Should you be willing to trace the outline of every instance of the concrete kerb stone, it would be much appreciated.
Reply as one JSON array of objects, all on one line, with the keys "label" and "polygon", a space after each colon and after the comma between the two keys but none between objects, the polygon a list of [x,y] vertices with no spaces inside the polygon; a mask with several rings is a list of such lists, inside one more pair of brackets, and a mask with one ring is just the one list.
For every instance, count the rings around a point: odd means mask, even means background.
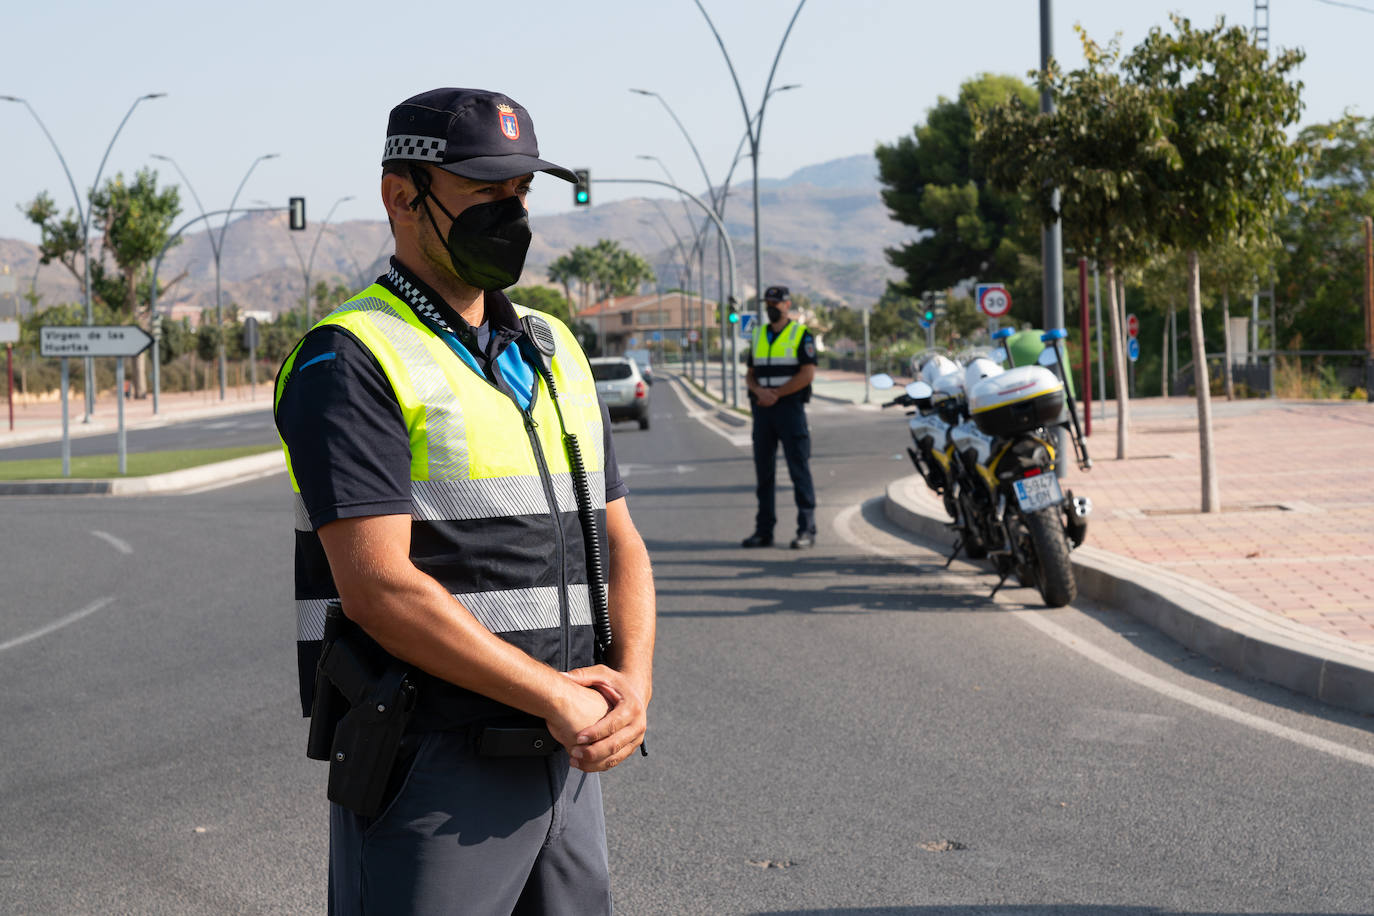
[{"label": "concrete kerb stone", "polygon": [[694,384],[689,382],[678,374],[667,374],[678,388],[683,393],[701,408],[714,411],[717,419],[732,426],[742,427],[748,425],[749,421],[746,417],[718,401],[710,394],[702,391]]},{"label": "concrete kerb stone", "polygon": [[[1187,647],[1239,673],[1270,682],[1335,706],[1366,713],[1374,712],[1374,652],[1287,620],[1196,580],[1086,545],[1070,555],[1080,595],[1129,613]],[[885,494],[885,517],[924,540],[950,544],[950,532],[942,506],[931,498],[919,476],[912,475],[890,483]]]},{"label": "concrete kerb stone", "polygon": [[285,458],[280,448],[262,453],[156,475],[105,479],[0,481],[0,496],[74,495],[139,496],[179,492],[217,484],[228,484],[285,471]]}]

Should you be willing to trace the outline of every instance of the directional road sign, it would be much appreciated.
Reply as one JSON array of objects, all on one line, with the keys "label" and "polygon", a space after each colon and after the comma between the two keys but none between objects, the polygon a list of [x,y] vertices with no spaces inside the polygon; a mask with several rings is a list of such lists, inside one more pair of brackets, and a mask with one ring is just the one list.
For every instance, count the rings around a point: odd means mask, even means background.
[{"label": "directional road sign", "polygon": [[1129,314],[1126,320],[1126,324],[1128,336],[1133,339],[1138,337],[1139,327],[1138,317],[1134,314]]},{"label": "directional road sign", "polygon": [[1135,337],[1131,337],[1129,340],[1128,349],[1128,355],[1131,362],[1134,362],[1138,360],[1140,352],[1139,340]]},{"label": "directional road sign", "polygon": [[153,338],[141,328],[133,325],[114,326],[43,326],[40,330],[40,356],[47,357],[128,357],[136,356],[152,344]]},{"label": "directional road sign", "polygon": [[975,289],[976,300],[979,308],[987,316],[996,318],[1006,315],[1010,310],[1012,302],[1011,296],[1004,284],[978,284]]},{"label": "directional road sign", "polygon": [[653,331],[650,335],[650,339],[654,342],[659,342],[662,340],[662,336],[661,332],[657,331]]}]

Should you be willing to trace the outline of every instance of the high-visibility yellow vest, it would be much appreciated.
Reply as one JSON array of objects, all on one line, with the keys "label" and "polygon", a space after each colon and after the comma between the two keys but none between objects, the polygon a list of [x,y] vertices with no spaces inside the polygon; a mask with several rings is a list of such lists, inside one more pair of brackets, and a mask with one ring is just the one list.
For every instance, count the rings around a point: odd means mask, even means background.
[{"label": "high-visibility yellow vest", "polygon": [[[563,432],[546,382],[538,372],[532,401],[527,411],[459,358],[439,334],[388,288],[374,283],[315,325],[344,327],[372,354],[391,384],[409,435],[411,448],[412,562],[447,588],[488,629],[542,661],[564,670],[592,664],[593,637],[586,554]],[[574,336],[560,321],[541,314],[555,333],[556,348],[550,367],[567,432],[577,437],[595,509],[604,533],[605,487],[601,413],[590,368]],[[296,588],[298,652],[303,703],[308,713],[326,603],[338,595],[327,561],[302,503],[297,478],[311,469],[295,467],[284,443],[296,504]],[[447,708],[446,725],[511,711],[506,707],[433,678],[422,688],[424,706],[433,708],[437,693]],[[275,404],[290,384],[299,344],[279,372]]]},{"label": "high-visibility yellow vest", "polygon": [[781,387],[801,368],[797,352],[807,331],[806,325],[791,320],[772,341],[768,341],[767,326],[763,325],[757,328],[752,356],[755,380],[763,387]]}]

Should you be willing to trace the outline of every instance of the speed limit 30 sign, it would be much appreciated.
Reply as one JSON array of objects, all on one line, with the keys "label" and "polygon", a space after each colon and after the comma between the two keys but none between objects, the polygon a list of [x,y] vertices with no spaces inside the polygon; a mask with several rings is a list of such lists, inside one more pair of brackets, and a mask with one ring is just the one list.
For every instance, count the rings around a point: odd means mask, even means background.
[{"label": "speed limit 30 sign", "polygon": [[990,317],[996,318],[1004,316],[1009,313],[1012,301],[1010,293],[1003,284],[978,284],[975,289],[976,300],[980,311]]}]

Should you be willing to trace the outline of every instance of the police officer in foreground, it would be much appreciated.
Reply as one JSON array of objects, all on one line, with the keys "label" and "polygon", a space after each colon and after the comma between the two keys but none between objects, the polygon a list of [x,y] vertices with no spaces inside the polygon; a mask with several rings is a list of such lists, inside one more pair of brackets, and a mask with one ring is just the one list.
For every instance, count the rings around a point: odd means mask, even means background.
[{"label": "police officer in foreground", "polygon": [[332,913],[610,913],[611,907],[599,773],[619,764],[643,743],[651,691],[654,591],[648,555],[629,514],[608,427],[585,356],[562,323],[512,303],[502,291],[519,279],[530,239],[525,199],[536,171],[574,182],[574,173],[540,158],[529,113],[504,94],[443,88],[409,98],[390,112],[380,190],[397,247],[388,273],[315,325],[285,362],[278,377],[275,412],[296,494],[296,587],[301,701],[312,722],[308,754],[330,761],[329,907]]},{"label": "police officer in foreground", "polygon": [[775,487],[777,446],[781,443],[792,483],[797,507],[797,533],[790,546],[795,549],[814,547],[815,533],[815,493],[809,466],[810,440],[804,404],[809,403],[817,359],[813,337],[806,326],[789,318],[790,294],[786,286],[770,286],[764,294],[768,323],[757,331],[753,347],[747,358],[748,369],[746,379],[753,419],[752,440],[757,483],[758,508],[754,532],[741,543],[745,547],[772,546],[775,521]]}]

